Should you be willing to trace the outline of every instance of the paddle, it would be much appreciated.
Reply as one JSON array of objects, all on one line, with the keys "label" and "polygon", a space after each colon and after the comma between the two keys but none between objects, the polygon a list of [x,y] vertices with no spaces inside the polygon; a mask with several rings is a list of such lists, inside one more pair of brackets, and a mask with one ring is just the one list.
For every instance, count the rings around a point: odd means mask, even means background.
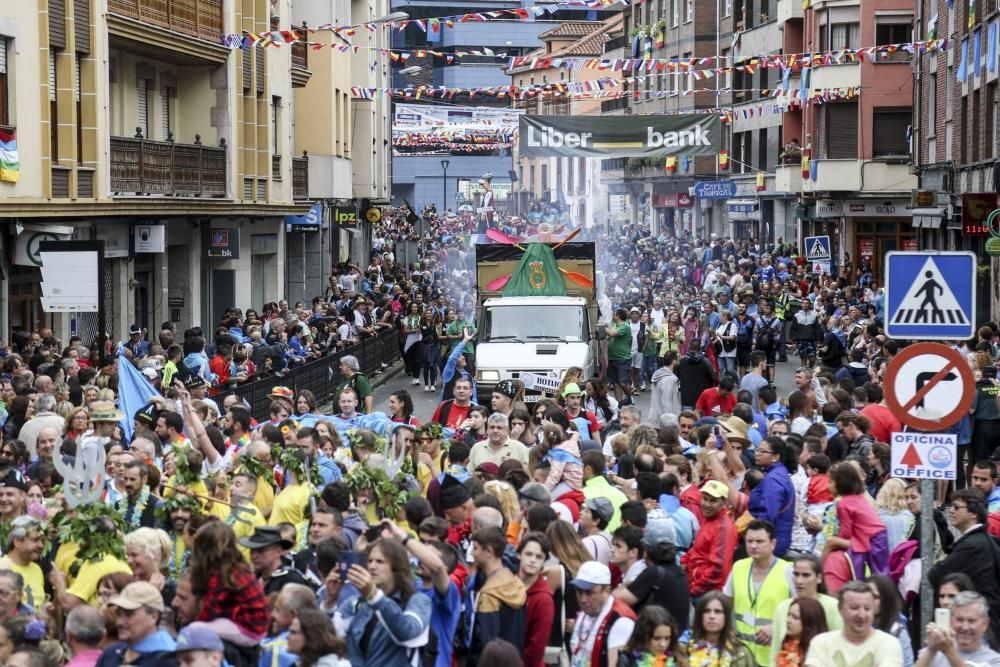
[{"label": "paddle", "polygon": [[561,241],[554,246],[552,250],[555,250],[567,243],[580,233],[582,230],[582,226],[575,229]]}]

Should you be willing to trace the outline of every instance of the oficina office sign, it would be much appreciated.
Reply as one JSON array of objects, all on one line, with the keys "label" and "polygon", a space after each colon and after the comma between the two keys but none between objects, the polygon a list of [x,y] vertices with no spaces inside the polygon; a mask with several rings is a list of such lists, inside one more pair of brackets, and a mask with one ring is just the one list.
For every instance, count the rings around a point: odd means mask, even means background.
[{"label": "oficina office sign", "polygon": [[677,114],[621,117],[575,116],[521,116],[519,123],[519,154],[525,157],[663,157],[671,155],[717,155],[721,149],[721,118],[715,114]]}]

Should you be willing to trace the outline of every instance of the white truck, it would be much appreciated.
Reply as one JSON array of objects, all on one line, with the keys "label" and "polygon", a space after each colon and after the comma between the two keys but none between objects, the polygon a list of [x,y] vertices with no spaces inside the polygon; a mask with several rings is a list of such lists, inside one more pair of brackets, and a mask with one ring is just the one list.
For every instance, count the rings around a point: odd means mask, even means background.
[{"label": "white truck", "polygon": [[[598,367],[598,340],[604,329],[597,326],[598,315],[594,289],[565,279],[566,296],[502,296],[501,290],[487,290],[491,282],[513,272],[521,258],[521,250],[515,246],[500,244],[477,244],[476,249],[479,306],[477,314],[478,342],[476,349],[476,375],[479,403],[489,407],[493,389],[500,380],[519,379],[526,384],[525,402],[534,402],[545,396],[552,396],[567,369],[574,366],[583,368],[583,378],[592,377]],[[559,267],[587,278],[593,283],[595,276],[594,244],[590,242],[570,243],[553,250]]]}]

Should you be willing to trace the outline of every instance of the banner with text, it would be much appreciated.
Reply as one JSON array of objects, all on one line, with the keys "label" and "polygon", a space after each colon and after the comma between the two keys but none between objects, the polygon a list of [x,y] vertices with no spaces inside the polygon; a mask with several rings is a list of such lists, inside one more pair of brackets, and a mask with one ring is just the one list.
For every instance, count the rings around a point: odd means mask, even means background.
[{"label": "banner with text", "polygon": [[519,127],[519,153],[525,157],[659,157],[671,155],[717,155],[722,147],[721,119],[718,115],[692,114],[615,117],[568,116],[521,116]]}]

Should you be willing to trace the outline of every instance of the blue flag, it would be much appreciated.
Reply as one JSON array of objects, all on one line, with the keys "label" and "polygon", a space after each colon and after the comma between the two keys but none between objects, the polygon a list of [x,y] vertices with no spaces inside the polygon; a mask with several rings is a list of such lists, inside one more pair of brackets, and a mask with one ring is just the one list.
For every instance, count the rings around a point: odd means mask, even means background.
[{"label": "blue flag", "polygon": [[987,40],[987,68],[989,72],[994,72],[997,68],[997,43],[998,23],[995,21],[991,21],[988,27]]},{"label": "blue flag", "polygon": [[968,38],[962,40],[961,45],[961,54],[959,63],[956,72],[957,80],[963,82],[967,79],[968,71],[967,64],[969,47]]},{"label": "blue flag", "polygon": [[119,407],[124,412],[124,416],[120,423],[127,442],[130,442],[133,435],[133,417],[136,411],[148,403],[149,398],[160,395],[147,379],[131,362],[124,354],[124,346],[120,345],[118,349],[118,379]]}]

